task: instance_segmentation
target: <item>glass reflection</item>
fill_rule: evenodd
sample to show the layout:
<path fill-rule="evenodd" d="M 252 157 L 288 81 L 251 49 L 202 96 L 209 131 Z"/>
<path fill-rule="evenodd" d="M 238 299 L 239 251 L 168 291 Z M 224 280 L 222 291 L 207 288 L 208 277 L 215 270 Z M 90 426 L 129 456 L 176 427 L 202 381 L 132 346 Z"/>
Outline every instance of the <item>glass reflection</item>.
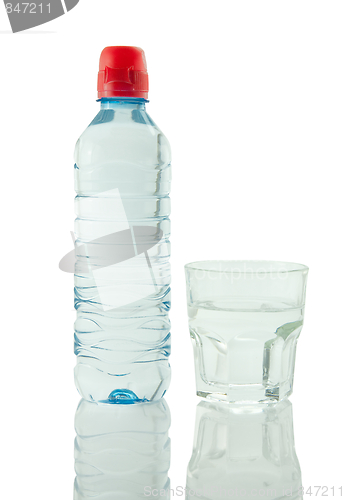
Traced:
<path fill-rule="evenodd" d="M 77 409 L 75 420 L 76 437 L 75 442 L 75 467 L 76 475 L 74 491 L 74 500 L 91 499 L 113 500 L 142 499 L 160 489 L 169 490 L 170 485 L 168 475 L 168 471 L 170 464 L 170 440 L 168 436 L 168 432 L 170 425 L 170 413 L 166 400 L 162 399 L 156 402 L 131 405 L 121 405 L 99 404 L 81 400 Z"/>
<path fill-rule="evenodd" d="M 231 407 L 222 403 L 201 402 L 197 407 L 193 453 L 188 466 L 186 492 L 186 499 L 198 498 L 212 500 L 228 498 L 264 498 L 272 500 L 281 498 L 301 499 L 301 472 L 294 445 L 292 405 L 287 399 L 275 405 L 261 405 L 255 408 L 247 407 Z"/>

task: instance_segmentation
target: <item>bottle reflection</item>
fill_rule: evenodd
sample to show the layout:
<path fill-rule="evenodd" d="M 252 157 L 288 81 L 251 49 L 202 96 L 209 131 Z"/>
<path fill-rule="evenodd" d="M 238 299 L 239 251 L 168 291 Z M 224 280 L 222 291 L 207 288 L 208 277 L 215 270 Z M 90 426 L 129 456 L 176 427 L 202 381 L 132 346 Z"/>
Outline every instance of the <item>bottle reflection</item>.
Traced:
<path fill-rule="evenodd" d="M 282 498 L 301 499 L 301 472 L 294 445 L 292 406 L 288 399 L 275 405 L 252 407 L 230 407 L 226 404 L 203 401 L 197 407 L 194 447 L 192 456 L 188 466 L 186 493 L 186 499 L 196 498 L 214 500 L 221 498 L 264 498 L 272 500 Z"/>
<path fill-rule="evenodd" d="M 170 425 L 170 413 L 166 400 L 162 399 L 156 402 L 131 405 L 121 405 L 97 404 L 81 400 L 77 409 L 75 420 L 76 437 L 75 442 L 75 467 L 76 475 L 74 491 L 74 500 L 91 499 L 114 500 L 141 499 L 151 495 L 154 491 L 163 489 L 169 491 L 168 471 L 170 463 L 170 440 L 168 436 L 168 432 Z"/>

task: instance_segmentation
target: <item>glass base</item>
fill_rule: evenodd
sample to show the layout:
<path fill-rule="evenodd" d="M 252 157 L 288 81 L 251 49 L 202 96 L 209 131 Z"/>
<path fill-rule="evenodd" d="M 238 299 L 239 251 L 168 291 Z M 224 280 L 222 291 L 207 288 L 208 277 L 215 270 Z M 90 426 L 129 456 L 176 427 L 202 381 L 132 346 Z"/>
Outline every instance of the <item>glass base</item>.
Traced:
<path fill-rule="evenodd" d="M 288 397 L 292 392 L 292 386 L 267 388 L 261 386 L 240 386 L 231 386 L 225 392 L 221 391 L 197 390 L 196 395 L 211 401 L 225 402 L 235 404 L 248 405 L 276 403 Z"/>

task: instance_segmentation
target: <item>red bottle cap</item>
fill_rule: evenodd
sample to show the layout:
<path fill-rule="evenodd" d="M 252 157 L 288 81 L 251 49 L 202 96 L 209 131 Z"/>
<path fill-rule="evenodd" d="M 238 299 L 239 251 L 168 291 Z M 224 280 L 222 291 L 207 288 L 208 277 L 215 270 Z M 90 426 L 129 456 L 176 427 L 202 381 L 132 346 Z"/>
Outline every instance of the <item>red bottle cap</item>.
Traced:
<path fill-rule="evenodd" d="M 112 47 L 107 47 L 101 52 L 98 77 L 98 98 L 109 97 L 131 97 L 148 99 L 148 76 L 145 55 L 143 50 L 137 47 L 127 46 L 114 46 Z"/>

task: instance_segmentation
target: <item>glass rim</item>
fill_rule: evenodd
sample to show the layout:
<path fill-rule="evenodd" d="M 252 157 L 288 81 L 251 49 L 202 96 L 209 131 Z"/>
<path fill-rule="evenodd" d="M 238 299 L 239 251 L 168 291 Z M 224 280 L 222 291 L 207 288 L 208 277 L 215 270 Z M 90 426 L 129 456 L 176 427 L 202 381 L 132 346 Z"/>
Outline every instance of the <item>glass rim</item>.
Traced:
<path fill-rule="evenodd" d="M 263 274 L 271 275 L 275 274 L 300 273 L 309 271 L 309 267 L 303 264 L 282 261 L 260 260 L 206 260 L 202 261 L 197 261 L 186 264 L 184 267 L 186 271 L 191 270 L 211 273 L 244 274 L 244 275 Z M 231 267 L 229 269 L 221 269 L 222 265 Z M 239 267 L 241 266 L 245 267 L 242 269 Z M 219 265 L 219 269 L 215 267 Z M 251 269 L 251 265 L 254 267 Z"/>

